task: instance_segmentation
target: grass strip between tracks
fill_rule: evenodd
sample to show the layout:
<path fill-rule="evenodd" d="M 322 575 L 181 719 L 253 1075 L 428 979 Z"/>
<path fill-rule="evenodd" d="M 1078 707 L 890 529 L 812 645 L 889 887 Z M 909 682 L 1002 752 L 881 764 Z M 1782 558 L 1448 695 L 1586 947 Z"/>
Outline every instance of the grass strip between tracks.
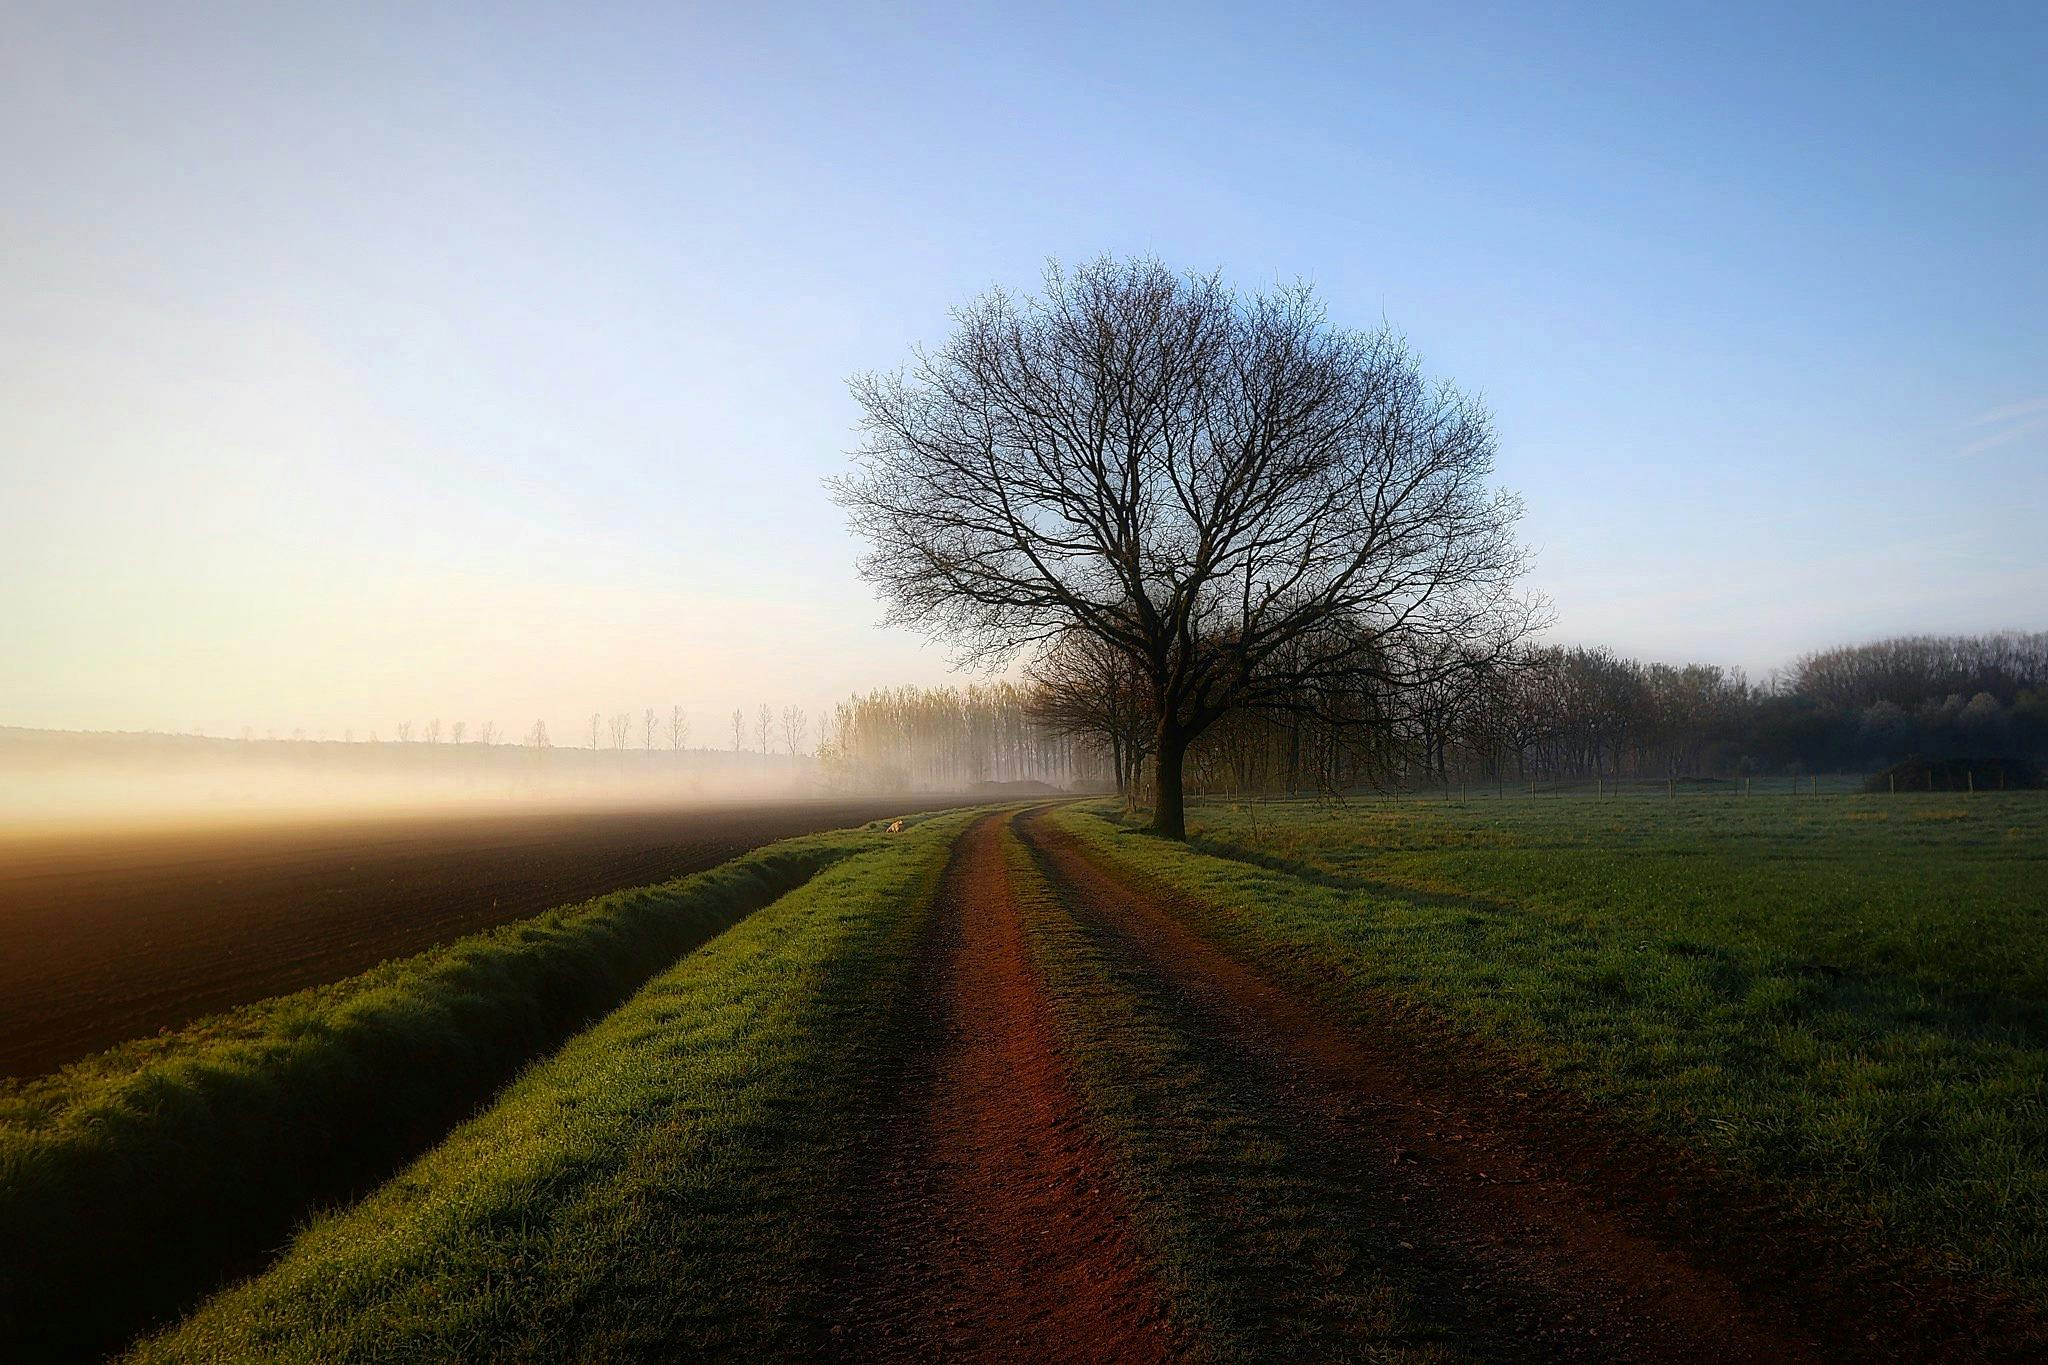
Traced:
<path fill-rule="evenodd" d="M 1204 934 L 1343 1013 L 1384 1023 L 1391 1007 L 1419 1037 L 1461 1037 L 1479 1046 L 1474 1064 L 1508 1057 L 1637 1126 L 1700 1152 L 1722 1168 L 1763 1179 L 1794 1208 L 1842 1231 L 1876 1273 L 1914 1274 L 1915 1264 L 1956 1274 L 2032 1317 L 2048 1298 L 2048 1053 L 2024 1021 L 1989 1020 L 1917 982 L 1861 975 L 1820 979 L 1733 942 L 1708 952 L 1685 937 L 1613 932 L 1495 903 L 1391 896 L 1211 854 L 1121 829 L 1103 814 L 1071 807 L 1047 817 L 1096 856 L 1184 894 L 1181 909 Z"/>
<path fill-rule="evenodd" d="M 535 1057 L 558 1045 L 681 956 L 841 859 L 882 844 L 887 836 L 865 829 L 791 839 L 670 883 L 613 894 L 450 943 L 331 985 L 273 998 L 87 1059 L 52 1076 L 0 1088 L 0 1341 L 14 1358 L 72 1358 L 114 1347 L 237 1275 L 254 1270 L 315 1210 L 362 1194 L 474 1110 Z"/>
<path fill-rule="evenodd" d="M 953 838 L 972 816 L 958 813 L 930 820 L 833 866 L 664 972 L 611 1015 L 525 1075 L 494 1104 L 358 1206 L 314 1223 L 272 1270 L 211 1300 L 189 1319 L 138 1348 L 141 1360 L 668 1359 L 726 1350 L 786 1356 L 816 1349 L 835 1236 L 849 1197 L 837 1178 L 863 1136 L 864 1080 L 913 963 L 916 941 Z"/>
<path fill-rule="evenodd" d="M 1176 1335 L 1198 1360 L 1328 1359 L 1340 1338 L 1346 1355 L 1419 1362 L 1446 1358 L 1412 1318 L 1406 1290 L 1377 1269 L 1373 1230 L 1344 1216 L 1342 1193 L 1308 1167 L 1259 1103 L 1257 1088 L 1193 1039 L 1169 991 L 1116 941 L 1077 920 L 1015 837 L 1008 850 L 1019 901 L 1079 1089 L 1113 1155 L 1144 1241 L 1158 1269 Z"/>

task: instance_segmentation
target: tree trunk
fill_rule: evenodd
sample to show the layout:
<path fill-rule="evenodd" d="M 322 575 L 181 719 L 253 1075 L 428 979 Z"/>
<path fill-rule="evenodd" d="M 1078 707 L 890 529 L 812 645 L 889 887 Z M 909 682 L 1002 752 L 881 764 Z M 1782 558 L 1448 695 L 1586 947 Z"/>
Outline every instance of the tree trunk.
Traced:
<path fill-rule="evenodd" d="M 1152 830 L 1161 836 L 1181 841 L 1186 839 L 1183 788 L 1183 762 L 1187 741 L 1182 735 L 1162 729 L 1154 758 L 1155 803 Z"/>

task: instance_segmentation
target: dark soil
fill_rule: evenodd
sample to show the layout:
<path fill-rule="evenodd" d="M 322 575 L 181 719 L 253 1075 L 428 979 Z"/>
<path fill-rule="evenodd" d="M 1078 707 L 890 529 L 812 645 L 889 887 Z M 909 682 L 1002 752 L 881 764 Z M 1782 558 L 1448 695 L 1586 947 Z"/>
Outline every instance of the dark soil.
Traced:
<path fill-rule="evenodd" d="M 0 840 L 0 1076 L 33 1076 L 125 1040 L 263 998 L 335 980 L 460 936 L 600 894 L 703 870 L 771 841 L 903 813 L 906 802 L 894 801 L 791 801 L 671 809 L 476 816 L 447 815 L 116 835 L 43 835 Z"/>

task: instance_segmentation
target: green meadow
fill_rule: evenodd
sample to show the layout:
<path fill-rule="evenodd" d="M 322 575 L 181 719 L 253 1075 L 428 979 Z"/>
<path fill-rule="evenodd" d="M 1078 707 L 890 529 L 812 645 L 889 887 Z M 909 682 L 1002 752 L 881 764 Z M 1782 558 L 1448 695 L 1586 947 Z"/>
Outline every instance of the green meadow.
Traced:
<path fill-rule="evenodd" d="M 1191 894 L 1189 912 L 1222 941 L 1345 1011 L 1384 1012 L 1390 1003 L 1522 1063 L 1630 1122 L 1767 1182 L 1796 1206 L 1866 1232 L 1873 1251 L 1908 1254 L 2040 1302 L 2048 1289 L 2048 799 L 2020 793 L 1973 796 L 1650 796 L 1198 803 L 1190 812 L 1191 848 L 1125 830 L 1105 806 L 1057 816 L 1099 853 Z"/>

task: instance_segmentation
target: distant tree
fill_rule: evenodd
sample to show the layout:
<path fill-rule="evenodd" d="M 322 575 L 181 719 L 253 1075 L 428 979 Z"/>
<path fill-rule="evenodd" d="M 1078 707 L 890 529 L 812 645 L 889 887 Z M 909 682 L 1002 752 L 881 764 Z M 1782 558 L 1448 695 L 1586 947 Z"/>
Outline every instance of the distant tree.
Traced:
<path fill-rule="evenodd" d="M 550 742 L 545 720 L 537 719 L 528 734 L 526 742 L 528 746 L 538 750 L 544 750 L 550 747 Z"/>
<path fill-rule="evenodd" d="M 343 742 L 349 744 L 353 744 L 353 727 L 344 730 Z"/>
<path fill-rule="evenodd" d="M 643 748 L 650 753 L 653 751 L 657 725 L 656 711 L 650 707 L 644 711 L 643 740 Z"/>
<path fill-rule="evenodd" d="M 497 728 L 494 721 L 487 720 L 480 723 L 478 729 L 478 743 L 483 746 L 488 747 L 495 743 Z"/>
<path fill-rule="evenodd" d="M 463 742 L 467 726 L 465 721 L 458 720 L 451 725 L 451 743 L 460 746 Z"/>
<path fill-rule="evenodd" d="M 745 731 L 745 720 L 741 709 L 735 708 L 731 716 L 732 738 L 732 747 L 735 754 L 740 752 L 744 749 Z"/>
<path fill-rule="evenodd" d="M 808 721 L 804 708 L 790 705 L 782 709 L 781 718 L 783 739 L 792 758 L 798 756 L 806 741 Z"/>
<path fill-rule="evenodd" d="M 430 744 L 438 744 L 442 730 L 442 723 L 438 717 L 431 720 L 426 727 L 425 736 L 426 742 Z"/>
<path fill-rule="evenodd" d="M 590 718 L 589 731 L 590 735 L 589 746 L 594 752 L 599 746 L 602 718 L 600 714 L 593 712 Z"/>
<path fill-rule="evenodd" d="M 1025 688 L 1005 681 L 986 686 L 882 689 L 850 698 L 819 720 L 816 751 L 822 774 L 833 784 L 852 789 L 951 791 L 984 780 L 1037 780 L 1065 786 L 1077 777 L 1076 758 L 1091 780 L 1096 776 L 1091 754 L 1078 754 L 1074 741 L 1034 720 Z"/>
<path fill-rule="evenodd" d="M 630 735 L 632 718 L 630 713 L 615 713 L 610 722 L 610 731 L 613 749 L 623 751 Z"/>
<path fill-rule="evenodd" d="M 411 741 L 412 724 L 409 720 L 398 724 L 396 731 L 399 742 L 403 743 Z"/>
<path fill-rule="evenodd" d="M 687 716 L 678 703 L 672 706 L 668 732 L 672 751 L 680 753 L 688 737 L 689 727 Z"/>
<path fill-rule="evenodd" d="M 770 753 L 773 724 L 773 714 L 768 704 L 762 703 L 758 708 L 755 720 L 754 733 L 758 750 L 764 755 Z"/>
<path fill-rule="evenodd" d="M 1063 637 L 1026 670 L 1032 690 L 1029 706 L 1032 719 L 1054 732 L 1092 741 L 1109 754 L 1113 781 L 1120 795 L 1135 801 L 1137 780 L 1154 731 L 1150 692 L 1146 679 L 1129 656 L 1090 633 L 1074 631 Z"/>
<path fill-rule="evenodd" d="M 834 482 L 834 493 L 869 546 L 860 568 L 891 603 L 891 619 L 949 638 L 967 659 L 996 663 L 1082 630 L 1124 654 L 1142 674 L 1149 695 L 1155 830 L 1185 838 L 1183 775 L 1188 747 L 1225 714 L 1418 683 L 1411 662 L 1452 656 L 1461 666 L 1506 650 L 1536 622 L 1537 609 L 1512 597 L 1525 560 L 1512 535 L 1520 505 L 1491 485 L 1495 442 L 1489 413 L 1450 385 L 1429 380 L 1396 334 L 1334 329 L 1306 286 L 1242 298 L 1213 277 L 1179 277 L 1155 261 L 1102 260 L 1071 272 L 1049 267 L 1043 297 L 1019 300 L 998 291 L 957 311 L 954 337 L 903 372 L 854 379 L 866 437 L 853 474 Z"/>

